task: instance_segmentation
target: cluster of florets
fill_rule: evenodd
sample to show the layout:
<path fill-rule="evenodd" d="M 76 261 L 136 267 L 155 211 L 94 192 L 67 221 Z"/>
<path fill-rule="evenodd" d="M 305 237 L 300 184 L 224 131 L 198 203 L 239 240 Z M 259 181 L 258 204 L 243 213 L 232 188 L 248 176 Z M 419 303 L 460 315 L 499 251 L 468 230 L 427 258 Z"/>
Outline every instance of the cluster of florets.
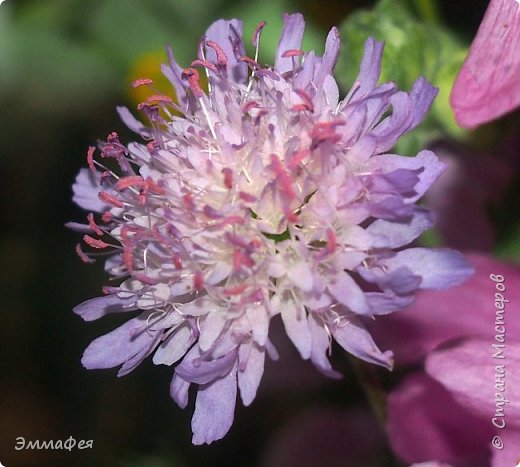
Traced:
<path fill-rule="evenodd" d="M 121 367 L 117 375 L 126 375 L 151 353 L 155 364 L 175 365 L 170 395 L 182 407 L 187 406 L 189 385 L 199 384 L 192 423 L 194 444 L 209 443 L 224 436 L 232 424 L 238 387 L 244 406 L 253 402 L 263 373 L 265 353 L 275 360 L 278 354 L 269 338 L 269 324 L 280 315 L 287 334 L 304 359 L 310 359 L 323 374 L 339 377 L 326 356 L 333 340 L 356 357 L 391 369 L 393 353 L 380 351 L 364 327 L 362 318 L 396 311 L 411 303 L 416 289 L 445 287 L 461 281 L 470 272 L 460 255 L 448 250 L 402 249 L 432 225 L 432 214 L 415 203 L 444 169 L 434 154 L 426 150 L 411 158 L 387 154 L 401 135 L 419 124 L 438 91 L 420 77 L 409 94 L 397 90 L 395 83 L 378 84 L 383 44 L 369 38 L 358 78 L 344 100 L 340 101 L 338 87 L 332 75 L 339 51 L 339 35 L 335 27 L 328 35 L 323 57 L 300 50 L 304 27 L 302 15 L 287 15 L 273 67 L 257 63 L 262 22 L 253 34 L 254 59 L 246 54 L 239 20 L 220 20 L 211 25 L 201 42 L 197 59 L 186 70 L 178 66 L 171 52 L 163 71 L 174 87 L 177 100 L 158 93 L 139 106 L 149 124 L 140 123 L 125 107 L 118 110 L 125 124 L 149 142 L 124 146 L 114 132 L 99 148 L 101 158 L 94 158 L 95 148 L 88 148 L 88 169 L 81 169 L 74 186 L 74 201 L 90 212 L 83 237 L 91 254 L 78 247 L 79 256 L 91 263 L 96 253 L 110 253 L 105 269 L 120 285 L 105 288 L 105 296 L 88 300 L 74 310 L 86 320 L 94 320 L 108 313 L 137 311 L 137 315 L 115 330 L 91 342 L 81 361 L 88 368 Z M 107 170 L 103 159 L 114 159 L 118 170 Z M 135 81 L 134 86 L 154 86 L 150 79 Z M 201 84 L 199 72 L 207 75 L 207 89 Z"/>

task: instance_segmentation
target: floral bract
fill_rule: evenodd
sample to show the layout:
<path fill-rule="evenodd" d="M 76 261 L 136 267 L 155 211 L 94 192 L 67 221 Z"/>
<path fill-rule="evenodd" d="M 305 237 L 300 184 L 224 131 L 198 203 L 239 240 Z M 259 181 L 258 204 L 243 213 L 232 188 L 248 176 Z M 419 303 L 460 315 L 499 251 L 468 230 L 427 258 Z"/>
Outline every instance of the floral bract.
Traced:
<path fill-rule="evenodd" d="M 118 110 L 125 124 L 148 142 L 123 145 L 115 132 L 99 148 L 101 157 L 95 158 L 95 148 L 88 149 L 88 169 L 81 169 L 73 188 L 76 203 L 90 212 L 87 225 L 72 225 L 83 232 L 88 253 L 78 245 L 77 252 L 85 262 L 93 261 L 97 253 L 110 253 L 105 268 L 116 282 L 104 290 L 106 294 L 77 306 L 74 311 L 88 322 L 110 313 L 130 313 L 133 317 L 117 329 L 91 342 L 81 360 L 88 369 L 120 367 L 118 376 L 131 372 L 151 353 L 155 364 L 175 365 L 170 395 L 182 408 L 187 405 L 190 384 L 198 386 L 192 425 L 194 444 L 209 443 L 224 436 L 232 424 L 238 391 L 245 406 L 253 402 L 263 373 L 265 354 L 276 360 L 278 354 L 269 337 L 270 320 L 281 318 L 288 336 L 301 354 L 327 376 L 340 377 L 327 360 L 332 341 L 363 360 L 392 368 L 392 352 L 381 352 L 363 325 L 362 319 L 399 310 L 412 302 L 416 289 L 448 287 L 464 280 L 472 271 L 458 252 L 405 247 L 433 224 L 431 212 L 415 204 L 444 169 L 434 153 L 426 150 L 411 158 L 387 153 L 401 136 L 419 124 L 438 91 L 421 77 L 409 93 L 399 91 L 393 83 L 378 84 L 383 44 L 369 37 L 356 82 L 342 102 L 332 72 L 340 49 L 337 29 L 330 30 L 323 57 L 299 49 L 305 24 L 301 14 L 285 15 L 284 25 L 273 68 L 257 63 L 263 23 L 253 32 L 254 57 L 247 56 L 242 38 L 242 24 L 236 20 L 220 20 L 211 25 L 200 43 L 198 55 L 189 68 L 181 69 L 171 53 L 163 71 L 174 87 L 177 102 L 159 93 L 138 106 L 148 123 L 142 124 L 125 107 Z M 133 85 L 154 87 L 150 79 L 141 79 Z M 118 170 L 106 168 L 104 159 L 112 159 Z M 207 74 L 207 91 L 200 84 L 201 73 Z"/>

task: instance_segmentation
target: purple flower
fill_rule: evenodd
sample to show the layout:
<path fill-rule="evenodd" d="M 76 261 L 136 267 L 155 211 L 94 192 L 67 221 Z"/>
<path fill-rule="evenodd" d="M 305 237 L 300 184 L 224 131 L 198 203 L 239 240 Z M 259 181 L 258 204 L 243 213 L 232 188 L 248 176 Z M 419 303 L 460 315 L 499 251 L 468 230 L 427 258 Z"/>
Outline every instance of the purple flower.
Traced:
<path fill-rule="evenodd" d="M 517 265 L 506 264 L 482 255 L 472 255 L 468 258 L 476 270 L 475 275 L 461 286 L 434 294 L 430 292 L 421 293 L 414 305 L 400 314 L 382 319 L 377 325 L 385 345 L 394 345 L 397 364 L 424 362 L 426 368 L 409 376 L 391 392 L 388 401 L 388 432 L 393 449 L 406 463 L 437 461 L 460 467 L 488 466 L 499 467 L 516 465 L 520 458 L 520 383 L 517 369 L 520 362 L 520 323 L 512 313 L 520 297 L 520 270 Z M 490 275 L 503 276 L 504 292 L 498 291 Z M 497 293 L 502 294 L 504 301 L 495 303 Z M 502 397 L 510 402 L 501 402 Z"/>
<path fill-rule="evenodd" d="M 340 377 L 327 358 L 333 340 L 360 359 L 392 368 L 392 352 L 381 352 L 359 318 L 390 313 L 409 305 L 418 289 L 442 289 L 463 281 L 473 272 L 459 253 L 444 249 L 404 248 L 432 224 L 432 214 L 415 204 L 445 168 L 430 150 L 411 158 L 388 153 L 400 136 L 418 125 L 438 91 L 420 77 L 409 94 L 398 90 L 393 83 L 378 84 L 383 44 L 370 38 L 366 43 L 359 76 L 346 98 L 340 102 L 338 87 L 331 74 L 339 52 L 338 30 L 330 30 L 323 57 L 299 50 L 305 24 L 301 14 L 287 15 L 273 67 L 261 66 L 257 60 L 263 22 L 254 33 L 255 58 L 247 57 L 242 39 L 242 24 L 236 20 L 219 20 L 210 26 L 189 69 L 181 69 L 169 50 L 169 63 L 162 68 L 174 87 L 178 102 L 157 94 L 138 106 L 149 124 L 142 124 L 124 107 L 118 110 L 126 125 L 149 142 L 123 145 L 115 132 L 100 147 L 100 160 L 94 160 L 94 147 L 87 154 L 90 172 L 83 168 L 74 186 L 75 200 L 90 212 L 87 225 L 73 227 L 86 232 L 84 239 L 89 249 L 110 253 L 105 269 L 121 285 L 104 289 L 107 295 L 85 302 L 74 310 L 87 321 L 109 313 L 139 310 L 138 314 L 114 331 L 91 342 L 81 362 L 89 369 L 119 367 L 119 376 L 129 373 L 151 353 L 155 364 L 176 365 L 170 389 L 172 397 L 182 407 L 187 406 L 189 386 L 199 386 L 192 423 L 194 444 L 209 443 L 224 436 L 232 424 L 237 393 L 245 406 L 253 402 L 263 373 L 265 354 L 276 360 L 277 352 L 269 338 L 270 323 L 280 315 L 287 334 L 304 359 L 309 359 L 325 376 Z M 201 88 L 199 70 L 208 76 L 208 91 Z M 119 170 L 107 169 L 102 159 L 113 159 Z M 78 247 L 78 254 L 88 263 L 95 258 Z M 151 80 L 141 79 L 134 86 L 152 86 Z"/>
<path fill-rule="evenodd" d="M 456 79 L 450 98 L 457 122 L 463 127 L 470 128 L 495 119 L 517 108 L 520 104 L 520 2 L 516 0 L 491 0 L 465 62 Z"/>

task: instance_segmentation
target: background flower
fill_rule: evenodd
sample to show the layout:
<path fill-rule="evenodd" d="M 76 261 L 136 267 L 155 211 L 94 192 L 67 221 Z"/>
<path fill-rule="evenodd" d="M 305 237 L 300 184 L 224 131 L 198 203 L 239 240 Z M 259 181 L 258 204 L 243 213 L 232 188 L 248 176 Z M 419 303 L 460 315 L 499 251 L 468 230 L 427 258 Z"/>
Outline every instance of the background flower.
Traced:
<path fill-rule="evenodd" d="M 458 123 L 464 127 L 471 128 L 495 119 L 517 108 L 520 104 L 520 60 L 518 54 L 520 46 L 520 6 L 517 1 L 509 0 L 491 0 L 463 66 L 458 75 L 451 93 L 451 103 Z"/>

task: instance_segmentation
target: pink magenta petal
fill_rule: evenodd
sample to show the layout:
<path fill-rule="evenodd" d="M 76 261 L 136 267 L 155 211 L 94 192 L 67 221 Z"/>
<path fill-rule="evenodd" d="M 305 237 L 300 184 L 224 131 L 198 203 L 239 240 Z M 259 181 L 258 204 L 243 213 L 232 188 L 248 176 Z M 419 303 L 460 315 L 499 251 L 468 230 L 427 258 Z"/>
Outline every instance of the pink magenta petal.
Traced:
<path fill-rule="evenodd" d="M 491 467 L 516 466 L 520 463 L 520 430 L 516 429 L 510 429 L 500 435 L 500 441 L 497 441 L 497 445 L 500 446 L 499 442 L 501 442 L 503 447 L 501 449 L 493 448 Z"/>
<path fill-rule="evenodd" d="M 426 371 L 452 393 L 459 403 L 468 409 L 493 423 L 499 430 L 510 425 L 520 427 L 520 375 L 517 370 L 520 366 L 520 344 L 516 342 L 507 343 L 502 347 L 497 347 L 498 342 L 494 339 L 486 338 L 475 338 L 454 342 L 448 347 L 431 352 L 426 360 Z"/>
<path fill-rule="evenodd" d="M 388 417 L 387 428 L 392 448 L 406 463 L 421 462 L 435 460 L 452 464 L 458 467 L 471 467 L 489 465 L 484 461 L 489 455 L 488 445 L 492 437 L 492 426 L 489 420 L 479 418 L 459 405 L 447 390 L 440 384 L 423 373 L 418 373 L 410 376 L 390 394 L 388 401 Z"/>
<path fill-rule="evenodd" d="M 520 3 L 516 0 L 491 0 L 465 62 L 456 79 L 451 96 L 451 103 L 457 122 L 464 127 L 471 128 L 499 117 L 514 109 L 520 105 Z"/>
<path fill-rule="evenodd" d="M 471 335 L 487 336 L 490 344 L 495 334 L 494 326 L 496 310 L 494 304 L 494 298 L 497 291 L 495 282 L 490 279 L 490 274 L 500 274 L 504 276 L 506 289 L 504 293 L 511 304 L 520 303 L 520 270 L 518 266 L 496 260 L 489 256 L 472 254 L 467 256 L 468 261 L 475 269 L 475 274 L 460 286 L 437 292 L 423 291 L 418 294 L 415 302 L 406 309 L 389 316 L 380 316 L 376 321 L 366 323 L 375 339 L 381 347 L 394 350 L 396 366 L 420 361 L 429 352 L 443 342 L 453 338 Z M 520 338 L 520 321 L 506 310 L 505 319 L 508 336 L 517 342 Z"/>

